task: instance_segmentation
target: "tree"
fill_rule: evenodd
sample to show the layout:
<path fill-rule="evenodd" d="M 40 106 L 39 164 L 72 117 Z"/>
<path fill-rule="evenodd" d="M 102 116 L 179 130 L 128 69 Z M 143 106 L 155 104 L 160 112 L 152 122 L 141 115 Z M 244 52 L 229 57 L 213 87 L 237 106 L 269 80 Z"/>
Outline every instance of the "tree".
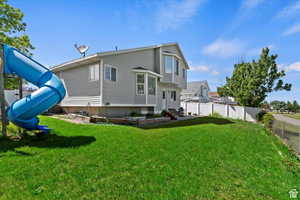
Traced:
<path fill-rule="evenodd" d="M 28 35 L 24 34 L 26 30 L 26 25 L 23 21 L 24 14 L 22 13 L 20 9 L 10 6 L 7 2 L 7 0 L 0 0 L 0 43 L 7 44 L 16 48 L 28 55 L 31 56 L 30 50 L 33 50 L 34 48 L 31 43 L 29 38 Z M 19 82 L 17 78 L 6 78 L 5 81 L 5 88 L 8 89 L 14 89 L 18 88 L 18 82 Z"/>
<path fill-rule="evenodd" d="M 292 112 L 296 113 L 299 112 L 300 108 L 300 106 L 296 100 L 294 100 L 293 103 L 293 107 Z"/>
<path fill-rule="evenodd" d="M 281 103 L 277 100 L 273 101 L 270 102 L 271 110 L 275 110 L 278 111 L 279 109 L 279 103 Z"/>
<path fill-rule="evenodd" d="M 247 106 L 257 107 L 264 101 L 268 94 L 274 91 L 285 90 L 290 91 L 292 84 L 284 84 L 282 79 L 285 75 L 285 71 L 279 71 L 276 62 L 277 55 L 269 55 L 269 48 L 263 48 L 262 52 L 258 61 L 253 60 L 252 62 L 244 62 L 234 65 L 234 70 L 231 78 L 226 77 L 226 84 L 223 86 L 218 88 L 218 93 L 222 96 L 230 96 L 234 98 L 240 105 Z"/>
<path fill-rule="evenodd" d="M 266 101 L 264 101 L 264 102 L 260 104 L 260 108 L 264 109 L 265 110 L 270 110 L 270 104 Z"/>
<path fill-rule="evenodd" d="M 287 101 L 286 105 L 286 109 L 288 112 L 289 113 L 294 111 L 294 105 L 289 101 Z"/>

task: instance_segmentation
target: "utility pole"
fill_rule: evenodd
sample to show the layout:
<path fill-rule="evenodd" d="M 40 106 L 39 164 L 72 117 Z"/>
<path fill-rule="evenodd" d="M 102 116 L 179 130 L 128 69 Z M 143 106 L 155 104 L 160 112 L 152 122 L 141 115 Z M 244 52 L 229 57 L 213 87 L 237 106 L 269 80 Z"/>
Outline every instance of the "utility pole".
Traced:
<path fill-rule="evenodd" d="M 6 110 L 5 106 L 6 106 L 5 102 L 4 83 L 4 51 L 3 46 L 4 45 L 0 44 L 0 97 L 1 113 L 2 129 L 2 133 L 5 138 L 7 135 L 7 127 Z"/>

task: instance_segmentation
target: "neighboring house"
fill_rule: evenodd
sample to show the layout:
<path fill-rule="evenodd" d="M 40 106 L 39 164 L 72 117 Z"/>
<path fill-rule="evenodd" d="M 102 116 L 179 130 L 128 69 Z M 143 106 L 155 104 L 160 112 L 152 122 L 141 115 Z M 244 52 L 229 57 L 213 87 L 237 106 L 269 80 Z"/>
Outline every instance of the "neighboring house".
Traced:
<path fill-rule="evenodd" d="M 234 100 L 234 98 L 232 97 L 222 97 L 217 93 L 219 92 L 209 92 L 208 94 L 210 101 L 211 102 L 215 103 L 228 104 L 237 104 Z"/>
<path fill-rule="evenodd" d="M 187 85 L 187 89 L 184 89 L 181 93 L 181 101 L 184 102 L 195 102 L 206 103 L 210 101 L 209 96 L 208 98 L 208 93 L 210 89 L 207 81 L 206 80 L 204 81 L 200 81 L 188 82 Z"/>
<path fill-rule="evenodd" d="M 106 116 L 119 116 L 128 115 L 132 112 L 141 113 L 159 113 L 163 110 L 173 109 L 177 110 L 180 106 L 180 92 L 186 88 L 187 72 L 186 72 L 189 67 L 179 46 L 176 42 L 158 45 L 122 50 L 98 53 L 64 63 L 53 67 L 52 71 L 59 76 L 65 85 L 67 92 L 65 99 L 61 103 L 62 108 L 68 113 L 85 111 L 92 115 L 96 114 Z"/>

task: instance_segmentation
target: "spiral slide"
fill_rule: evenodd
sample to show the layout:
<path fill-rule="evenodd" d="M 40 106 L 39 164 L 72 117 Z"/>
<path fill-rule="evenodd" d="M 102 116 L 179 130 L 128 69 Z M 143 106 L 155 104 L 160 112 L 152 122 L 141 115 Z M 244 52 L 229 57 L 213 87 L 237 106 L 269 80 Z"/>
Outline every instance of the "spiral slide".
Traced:
<path fill-rule="evenodd" d="M 45 133 L 47 133 L 51 130 L 46 126 L 39 125 L 39 120 L 36 116 L 44 112 L 63 100 L 66 92 L 63 84 L 60 79 L 47 68 L 22 53 L 16 49 L 2 44 L 4 52 L 4 74 L 14 74 L 39 87 L 39 89 L 31 94 L 20 100 L 16 101 L 9 106 L 7 110 L 7 118 L 13 123 L 18 126 L 31 131 L 35 130 L 39 130 Z"/>

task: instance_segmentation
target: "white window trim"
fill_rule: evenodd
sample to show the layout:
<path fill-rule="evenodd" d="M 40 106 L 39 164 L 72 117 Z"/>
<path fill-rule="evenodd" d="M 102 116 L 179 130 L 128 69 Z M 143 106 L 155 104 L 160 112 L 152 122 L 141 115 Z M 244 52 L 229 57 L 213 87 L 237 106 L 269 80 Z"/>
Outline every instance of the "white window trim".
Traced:
<path fill-rule="evenodd" d="M 163 58 L 164 62 L 164 73 L 169 74 L 174 74 L 174 56 L 166 54 L 167 55 L 164 55 L 164 60 Z M 170 56 L 172 57 L 172 63 L 171 72 L 167 72 L 166 67 L 166 61 L 165 56 Z"/>
<path fill-rule="evenodd" d="M 104 74 L 104 80 L 114 82 L 112 83 L 117 83 L 118 81 L 118 68 L 112 65 L 106 64 L 104 64 L 104 71 L 103 76 Z M 114 68 L 116 72 L 116 81 L 111 80 L 112 74 L 112 70 L 111 69 Z M 110 79 L 106 79 L 105 75 L 106 77 L 106 69 L 109 68 L 110 68 L 110 75 Z"/>
<path fill-rule="evenodd" d="M 156 96 L 157 95 L 157 77 L 151 75 L 148 75 L 147 80 L 150 77 L 155 79 L 155 94 L 154 95 L 153 94 L 149 94 L 149 91 L 148 91 L 149 96 Z M 149 90 L 149 83 L 147 84 L 148 85 L 147 90 Z M 147 81 L 148 81 L 148 80 Z"/>
<path fill-rule="evenodd" d="M 100 80 L 100 66 L 97 62 L 96 64 L 90 65 L 89 66 L 89 82 L 95 82 Z M 94 71 L 93 72 L 94 77 L 92 80 L 91 71 L 92 67 L 95 71 Z M 96 80 L 96 77 L 96 70 L 95 69 L 97 68 L 98 68 L 98 76 Z"/>
<path fill-rule="evenodd" d="M 175 90 L 171 90 L 171 94 L 170 97 L 171 101 L 176 102 L 178 98 L 177 97 L 177 91 Z M 173 97 L 172 99 L 172 93 L 175 92 L 176 99 L 175 101 Z"/>
<path fill-rule="evenodd" d="M 175 59 L 174 73 L 176 76 L 180 76 L 180 72 L 181 66 L 180 59 L 176 58 L 178 59 Z M 176 75 L 176 61 L 178 61 L 178 72 Z"/>
<path fill-rule="evenodd" d="M 167 55 L 175 57 L 179 59 L 180 60 L 182 60 L 182 58 L 176 54 L 172 53 L 166 53 L 164 52 L 161 54 L 166 55 Z"/>
<path fill-rule="evenodd" d="M 138 96 L 142 96 L 146 95 L 145 86 L 146 84 L 146 73 L 136 73 L 136 95 Z M 143 75 L 144 77 L 144 83 L 139 83 L 137 82 L 138 78 L 138 75 Z M 143 87 L 144 89 L 143 92 L 144 90 L 143 94 L 139 94 L 138 91 L 138 85 L 143 85 L 144 87 Z"/>

